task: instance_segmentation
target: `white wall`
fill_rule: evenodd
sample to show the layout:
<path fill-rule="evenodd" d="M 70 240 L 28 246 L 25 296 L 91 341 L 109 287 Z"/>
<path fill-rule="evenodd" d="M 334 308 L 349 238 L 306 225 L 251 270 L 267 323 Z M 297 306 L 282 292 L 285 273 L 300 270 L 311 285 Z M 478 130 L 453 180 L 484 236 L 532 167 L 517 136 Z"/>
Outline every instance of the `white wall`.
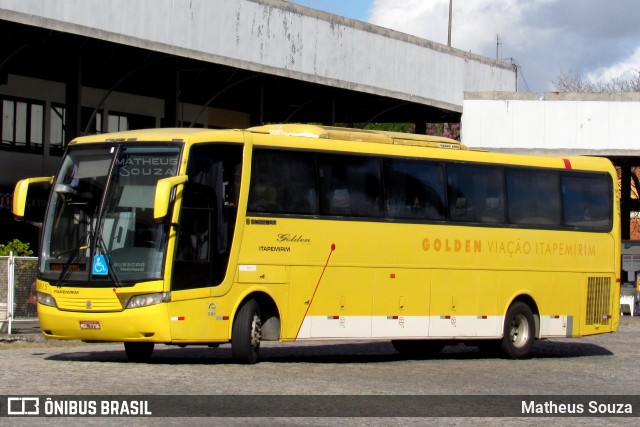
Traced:
<path fill-rule="evenodd" d="M 508 93 L 467 93 L 463 104 L 462 127 L 462 142 L 470 147 L 514 151 L 542 152 L 559 151 L 582 154 L 621 155 L 629 155 L 640 152 L 640 94 L 591 94 L 571 93 L 527 94 L 510 92 Z"/>

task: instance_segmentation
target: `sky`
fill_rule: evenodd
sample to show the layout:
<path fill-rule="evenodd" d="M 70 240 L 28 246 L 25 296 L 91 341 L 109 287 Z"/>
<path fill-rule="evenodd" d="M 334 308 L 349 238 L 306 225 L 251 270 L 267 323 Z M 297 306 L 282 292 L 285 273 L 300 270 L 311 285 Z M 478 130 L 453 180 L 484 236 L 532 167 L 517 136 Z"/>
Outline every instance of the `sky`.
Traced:
<path fill-rule="evenodd" d="M 569 73 L 596 81 L 608 81 L 612 79 L 628 77 L 640 69 L 640 0 L 453 0 L 452 47 L 513 63 L 518 66 L 518 90 L 542 93 L 554 90 L 554 83 L 561 75 Z M 300 5 L 367 22 L 444 44 L 447 44 L 449 0 L 291 0 Z"/>

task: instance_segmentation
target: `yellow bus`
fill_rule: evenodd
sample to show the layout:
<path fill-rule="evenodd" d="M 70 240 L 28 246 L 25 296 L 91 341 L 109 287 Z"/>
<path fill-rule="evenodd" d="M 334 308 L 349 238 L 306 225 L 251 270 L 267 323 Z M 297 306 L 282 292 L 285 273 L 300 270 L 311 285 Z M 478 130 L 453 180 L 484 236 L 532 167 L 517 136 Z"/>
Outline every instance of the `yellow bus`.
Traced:
<path fill-rule="evenodd" d="M 453 140 L 431 136 L 305 125 L 263 125 L 245 130 L 153 129 L 80 137 L 70 143 L 56 176 L 21 180 L 15 187 L 13 212 L 23 219 L 29 184 L 51 183 L 50 201 L 42 225 L 37 284 L 39 324 L 46 338 L 123 342 L 129 360 L 148 361 L 156 344 L 213 346 L 230 342 L 233 356 L 242 363 L 256 363 L 261 341 L 344 340 L 390 340 L 400 353 L 430 354 L 456 342 L 502 351 L 508 358 L 527 358 L 537 338 L 578 337 L 618 330 L 621 245 L 616 172 L 608 160 L 598 158 L 520 156 L 471 150 Z"/>

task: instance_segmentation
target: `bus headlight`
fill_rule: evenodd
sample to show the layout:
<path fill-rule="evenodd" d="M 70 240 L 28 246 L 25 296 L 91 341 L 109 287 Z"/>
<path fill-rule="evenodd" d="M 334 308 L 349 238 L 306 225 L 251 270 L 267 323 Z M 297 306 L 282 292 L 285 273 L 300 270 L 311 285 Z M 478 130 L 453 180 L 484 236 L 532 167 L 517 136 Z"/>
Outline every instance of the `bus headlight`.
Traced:
<path fill-rule="evenodd" d="M 138 295 L 131 298 L 127 304 L 127 308 L 136 308 L 149 306 L 157 304 L 164 302 L 169 302 L 171 299 L 171 292 L 164 292 L 162 293 L 158 293 Z"/>
<path fill-rule="evenodd" d="M 37 299 L 38 303 L 49 306 L 56 307 L 56 303 L 54 297 L 48 294 L 40 292 L 37 292 Z"/>

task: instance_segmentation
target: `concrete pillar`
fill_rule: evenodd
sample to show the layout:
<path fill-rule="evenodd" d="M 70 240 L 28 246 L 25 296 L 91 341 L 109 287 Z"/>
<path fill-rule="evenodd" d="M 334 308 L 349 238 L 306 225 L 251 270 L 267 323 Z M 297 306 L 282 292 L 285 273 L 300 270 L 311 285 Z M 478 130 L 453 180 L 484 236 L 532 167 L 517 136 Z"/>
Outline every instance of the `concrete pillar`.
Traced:
<path fill-rule="evenodd" d="M 166 86 L 167 90 L 164 101 L 164 127 L 174 127 L 178 126 L 179 118 L 179 71 L 177 68 L 177 64 L 174 62 L 169 68 L 173 70 L 168 74 L 171 76 Z"/>
<path fill-rule="evenodd" d="M 620 166 L 621 172 L 621 181 L 620 185 L 621 195 L 620 205 L 621 211 L 621 238 L 625 240 L 630 239 L 630 223 L 631 201 L 631 167 L 626 161 Z"/>
<path fill-rule="evenodd" d="M 78 51 L 70 54 L 68 61 L 68 68 L 67 79 L 65 83 L 65 146 L 73 139 L 81 134 L 81 100 L 82 78 L 82 56 Z"/>

